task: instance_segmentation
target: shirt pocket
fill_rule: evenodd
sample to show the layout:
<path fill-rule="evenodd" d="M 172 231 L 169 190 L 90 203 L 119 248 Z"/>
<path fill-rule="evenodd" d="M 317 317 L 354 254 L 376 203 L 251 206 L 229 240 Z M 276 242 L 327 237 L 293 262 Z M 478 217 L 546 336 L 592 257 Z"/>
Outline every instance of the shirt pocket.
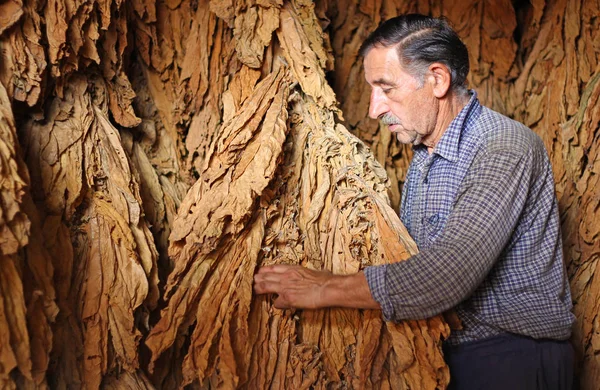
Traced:
<path fill-rule="evenodd" d="M 427 233 L 428 239 L 430 242 L 434 242 L 438 238 L 446 223 L 447 217 L 448 214 L 441 211 L 427 214 L 424 219 L 423 224 Z"/>

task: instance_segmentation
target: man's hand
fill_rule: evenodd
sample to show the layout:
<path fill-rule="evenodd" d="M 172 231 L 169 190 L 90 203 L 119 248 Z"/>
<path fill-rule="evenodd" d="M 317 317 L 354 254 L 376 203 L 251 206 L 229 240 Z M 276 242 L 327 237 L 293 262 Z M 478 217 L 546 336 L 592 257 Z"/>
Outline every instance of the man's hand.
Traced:
<path fill-rule="evenodd" d="M 260 268 L 254 279 L 254 292 L 258 294 L 273 293 L 277 294 L 278 296 L 274 303 L 275 307 L 283 309 L 286 308 L 301 308 L 314 309 L 324 307 L 323 297 L 324 287 L 334 275 L 326 271 L 316 271 L 301 266 L 283 265 L 274 265 Z"/>
<path fill-rule="evenodd" d="M 370 309 L 380 309 L 379 305 L 372 297 L 365 277 L 362 272 L 352 275 L 334 275 L 327 271 L 318 271 L 294 265 L 274 265 L 260 268 L 254 279 L 254 293 L 259 294 L 273 293 L 279 295 L 273 304 L 278 308 L 294 308 L 313 309 L 329 307 L 340 307 Z"/>

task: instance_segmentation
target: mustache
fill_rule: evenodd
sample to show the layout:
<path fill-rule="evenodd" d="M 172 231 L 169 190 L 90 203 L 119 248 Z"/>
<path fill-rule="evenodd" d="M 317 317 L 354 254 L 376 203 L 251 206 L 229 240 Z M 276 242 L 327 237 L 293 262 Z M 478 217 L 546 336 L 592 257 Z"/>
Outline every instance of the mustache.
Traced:
<path fill-rule="evenodd" d="M 379 119 L 383 125 L 397 125 L 401 124 L 401 122 L 399 118 L 394 115 L 390 113 L 386 113 L 379 117 Z"/>

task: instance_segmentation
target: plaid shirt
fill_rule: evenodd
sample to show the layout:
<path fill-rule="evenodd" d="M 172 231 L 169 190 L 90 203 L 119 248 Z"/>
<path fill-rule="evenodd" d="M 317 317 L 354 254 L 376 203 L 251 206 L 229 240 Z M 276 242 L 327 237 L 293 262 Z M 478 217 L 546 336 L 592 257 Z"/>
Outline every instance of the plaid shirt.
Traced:
<path fill-rule="evenodd" d="M 391 321 L 426 318 L 454 307 L 462 323 L 463 329 L 452 332 L 448 343 L 455 344 L 477 340 L 508 332 L 539 338 L 569 339 L 574 318 L 568 281 L 563 263 L 558 211 L 551 166 L 542 141 L 535 133 L 521 124 L 480 105 L 475 92 L 471 91 L 471 99 L 449 126 L 431 154 L 422 146 L 416 146 L 402 195 L 401 219 L 420 249 L 420 253 L 403 262 L 365 268 L 365 273 L 372 295 L 382 306 L 384 318 Z"/>

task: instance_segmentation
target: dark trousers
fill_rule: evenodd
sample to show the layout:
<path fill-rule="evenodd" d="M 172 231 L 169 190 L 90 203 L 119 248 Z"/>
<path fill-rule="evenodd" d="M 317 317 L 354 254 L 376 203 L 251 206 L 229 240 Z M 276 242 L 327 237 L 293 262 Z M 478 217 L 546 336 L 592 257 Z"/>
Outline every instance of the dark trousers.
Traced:
<path fill-rule="evenodd" d="M 569 390 L 573 389 L 574 373 L 574 354 L 573 349 L 569 341 L 548 340 L 536 340 L 528 337 L 511 334 L 506 334 L 479 341 L 467 343 L 456 346 L 444 346 L 444 356 L 450 370 L 451 379 L 448 390 Z"/>

